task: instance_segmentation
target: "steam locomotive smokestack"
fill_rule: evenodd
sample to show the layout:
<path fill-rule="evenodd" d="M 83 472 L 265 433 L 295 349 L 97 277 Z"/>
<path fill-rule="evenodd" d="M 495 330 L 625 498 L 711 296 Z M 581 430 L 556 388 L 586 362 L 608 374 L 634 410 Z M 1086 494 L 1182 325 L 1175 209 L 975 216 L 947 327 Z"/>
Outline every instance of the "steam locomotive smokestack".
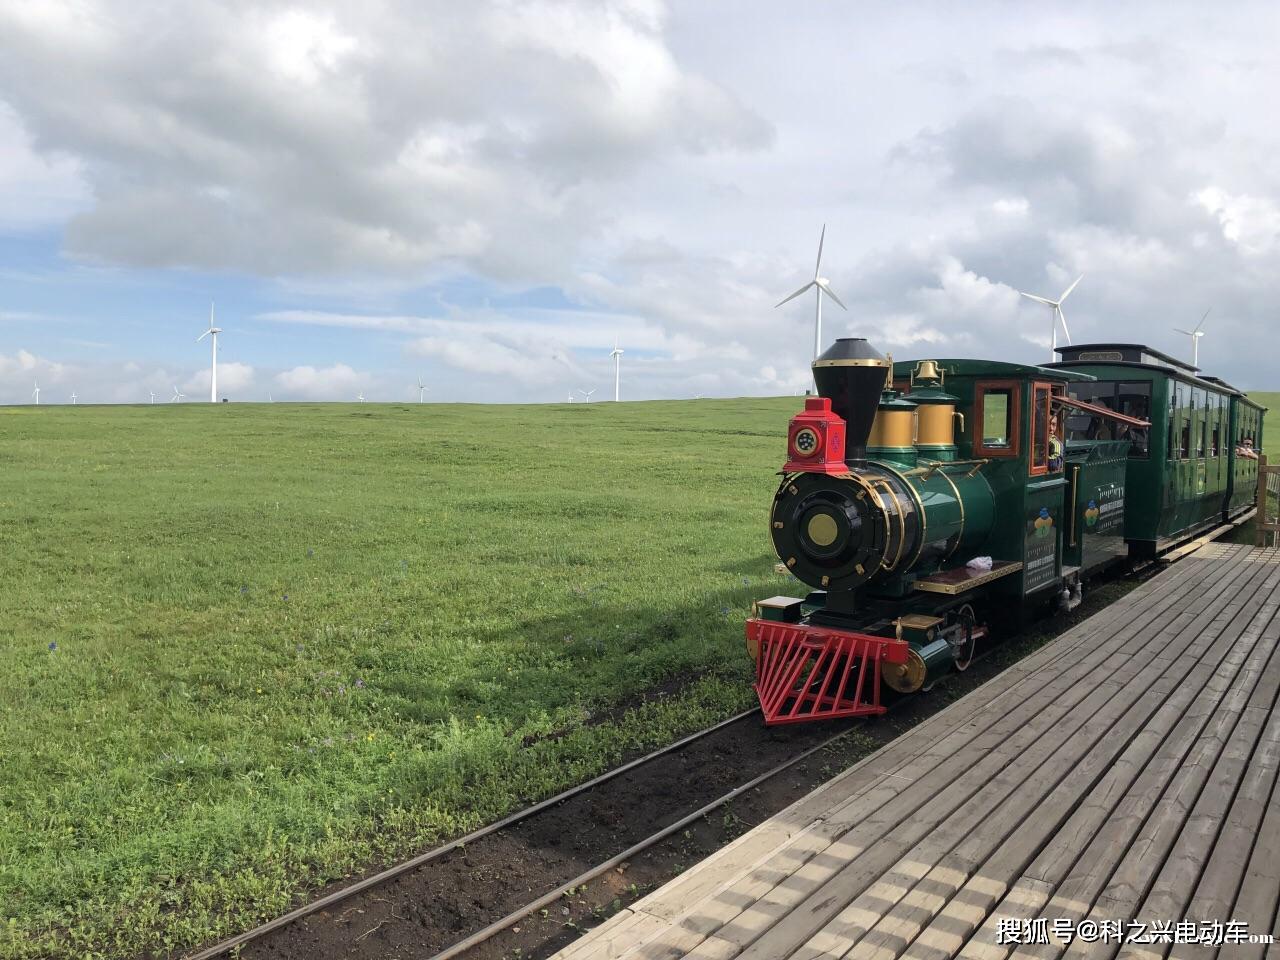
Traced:
<path fill-rule="evenodd" d="M 846 463 L 866 459 L 866 447 L 890 362 L 869 345 L 865 338 L 840 338 L 813 362 L 813 371 L 819 395 L 831 399 L 833 411 L 846 421 Z"/>

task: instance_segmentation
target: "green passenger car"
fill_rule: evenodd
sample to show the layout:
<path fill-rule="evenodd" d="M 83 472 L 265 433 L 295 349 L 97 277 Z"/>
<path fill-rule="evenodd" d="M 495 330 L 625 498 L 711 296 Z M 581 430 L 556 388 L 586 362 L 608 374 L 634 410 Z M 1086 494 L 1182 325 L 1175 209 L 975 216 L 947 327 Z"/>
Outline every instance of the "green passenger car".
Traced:
<path fill-rule="evenodd" d="M 1050 367 L 1092 375 L 1097 381 L 1073 388 L 1072 394 L 1081 400 L 1150 421 L 1150 430 L 1133 430 L 1069 417 L 1067 436 L 1094 439 L 1124 436 L 1131 440 L 1126 485 L 1130 491 L 1144 491 L 1144 496 L 1131 498 L 1126 513 L 1124 533 L 1134 555 L 1151 557 L 1252 507 L 1264 409 L 1222 379 L 1200 375 L 1198 369 L 1144 345 L 1105 343 L 1058 348 L 1063 360 Z"/>

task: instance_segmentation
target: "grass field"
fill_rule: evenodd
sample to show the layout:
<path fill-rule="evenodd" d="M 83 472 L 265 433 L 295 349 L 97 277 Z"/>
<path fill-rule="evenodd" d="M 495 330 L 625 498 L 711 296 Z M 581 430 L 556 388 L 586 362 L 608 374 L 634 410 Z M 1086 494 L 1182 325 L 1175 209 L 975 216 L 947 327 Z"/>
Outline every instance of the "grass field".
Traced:
<path fill-rule="evenodd" d="M 5 531 L 0 636 L 0 956 L 22 957 L 160 954 L 233 931 L 281 910 L 299 891 L 486 821 L 615 763 L 626 750 L 664 741 L 749 704 L 741 626 L 752 599 L 781 591 L 765 524 L 793 399 L 510 407 L 415 405 L 191 405 L 0 408 L 0 521 Z M 641 703 L 636 696 L 666 683 L 680 693 Z"/>
<path fill-rule="evenodd" d="M 1263 436 L 1263 450 L 1273 462 L 1280 458 L 1280 392 L 1250 392 L 1249 397 L 1256 402 L 1268 408 L 1268 412 L 1265 416 Z"/>

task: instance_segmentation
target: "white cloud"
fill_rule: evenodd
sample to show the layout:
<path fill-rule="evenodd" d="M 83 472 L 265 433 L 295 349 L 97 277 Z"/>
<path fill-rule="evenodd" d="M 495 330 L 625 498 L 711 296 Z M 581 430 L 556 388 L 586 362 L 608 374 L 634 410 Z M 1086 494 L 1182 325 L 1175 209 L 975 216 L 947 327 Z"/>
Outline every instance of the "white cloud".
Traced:
<path fill-rule="evenodd" d="M 72 156 L 92 189 L 92 205 L 70 222 L 66 239 L 72 253 L 93 261 L 140 266 L 191 266 L 272 275 L 357 270 L 417 274 L 446 260 L 497 277 L 533 278 L 568 267 L 585 240 L 609 222 L 602 191 L 674 156 L 755 149 L 768 143 L 771 128 L 727 91 L 679 63 L 669 43 L 661 6 L 623 1 L 459 4 L 444 0 L 311 11 L 278 2 L 249 7 L 206 0 L 169 9 L 108 2 L 34 17 L 25 4 L 0 7 L 0 86 L 44 153 Z"/>
<path fill-rule="evenodd" d="M 254 368 L 248 364 L 232 361 L 219 361 L 218 366 L 218 388 L 219 398 L 226 397 L 231 400 L 248 399 L 245 395 L 254 385 Z M 210 390 L 211 371 L 207 368 L 198 371 L 182 383 L 183 392 L 192 397 L 206 398 Z"/>
<path fill-rule="evenodd" d="M 358 372 L 347 364 L 339 363 L 328 367 L 299 366 L 278 373 L 274 378 L 274 384 L 281 392 L 281 399 L 331 400 L 352 401 L 362 390 L 369 396 L 372 379 L 369 374 Z"/>
<path fill-rule="evenodd" d="M 1193 198 L 1205 211 L 1217 218 L 1223 237 L 1245 254 L 1252 257 L 1268 254 L 1275 248 L 1280 237 L 1280 208 L 1272 199 L 1244 194 L 1233 195 L 1216 186 L 1208 186 L 1197 192 Z"/>

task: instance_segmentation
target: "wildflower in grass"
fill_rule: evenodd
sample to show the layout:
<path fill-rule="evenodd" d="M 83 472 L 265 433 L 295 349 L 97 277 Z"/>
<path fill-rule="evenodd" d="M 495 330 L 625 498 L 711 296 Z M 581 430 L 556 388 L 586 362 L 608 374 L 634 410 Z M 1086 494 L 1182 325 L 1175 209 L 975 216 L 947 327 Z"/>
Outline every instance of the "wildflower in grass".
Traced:
<path fill-rule="evenodd" d="M 355 682 L 355 688 L 364 688 L 365 684 L 362 678 L 357 678 Z"/>
<path fill-rule="evenodd" d="M 51 641 L 48 645 L 48 650 L 52 652 L 56 652 L 58 648 L 57 641 Z"/>

